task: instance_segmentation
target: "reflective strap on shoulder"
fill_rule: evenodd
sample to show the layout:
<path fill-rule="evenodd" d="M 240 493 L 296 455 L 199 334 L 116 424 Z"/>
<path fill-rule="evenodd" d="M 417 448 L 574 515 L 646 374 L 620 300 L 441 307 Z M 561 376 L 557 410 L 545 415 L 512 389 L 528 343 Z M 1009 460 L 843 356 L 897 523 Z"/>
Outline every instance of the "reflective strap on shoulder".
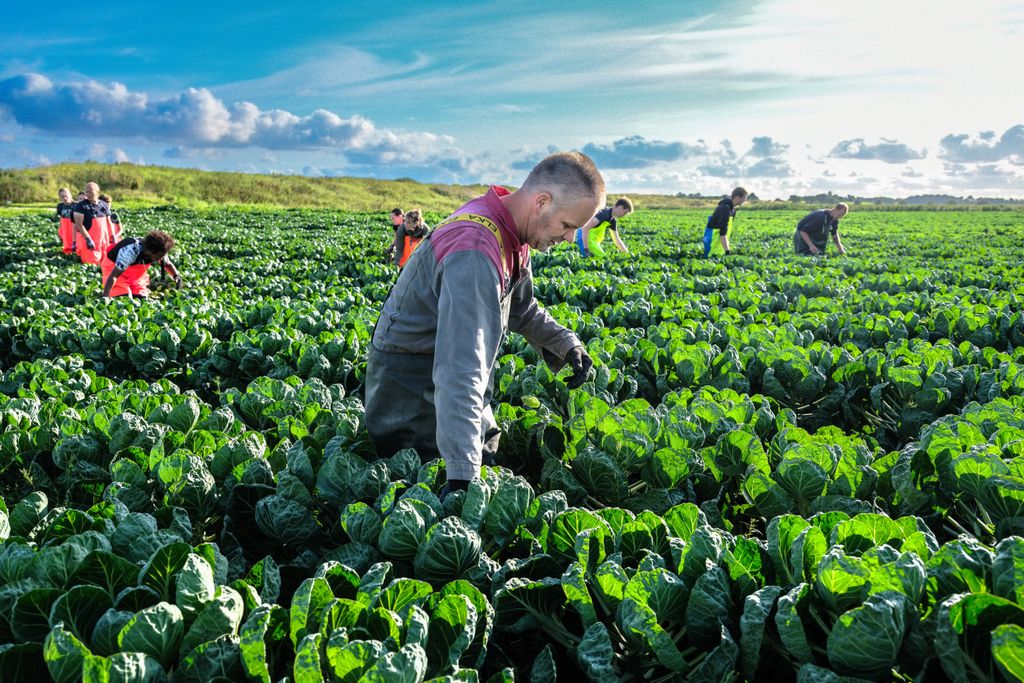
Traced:
<path fill-rule="evenodd" d="M 436 229 L 449 224 L 460 222 L 472 222 L 487 228 L 495 237 L 498 243 L 502 268 L 506 281 L 510 279 L 510 276 L 504 241 L 500 229 L 491 219 L 477 214 L 469 213 L 464 213 L 451 216 L 443 221 L 434 228 Z"/>

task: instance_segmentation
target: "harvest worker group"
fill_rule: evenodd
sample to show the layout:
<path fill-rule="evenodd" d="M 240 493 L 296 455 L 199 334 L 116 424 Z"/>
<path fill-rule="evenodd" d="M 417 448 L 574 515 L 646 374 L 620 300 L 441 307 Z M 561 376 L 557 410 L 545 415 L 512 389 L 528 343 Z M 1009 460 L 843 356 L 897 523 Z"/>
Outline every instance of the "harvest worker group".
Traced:
<path fill-rule="evenodd" d="M 496 454 L 499 432 L 491 407 L 494 366 L 504 337 L 509 330 L 524 336 L 555 372 L 568 363 L 574 372 L 566 384 L 573 389 L 585 382 L 593 364 L 577 336 L 554 320 L 535 300 L 529 249 L 543 251 L 561 242 L 569 242 L 605 200 L 604 180 L 589 157 L 576 152 L 552 154 L 536 165 L 515 193 L 494 185 L 485 195 L 472 200 L 436 227 L 413 253 L 384 304 L 368 352 L 365 386 L 365 422 L 381 458 L 405 448 L 415 448 L 423 459 L 443 457 L 447 473 L 446 491 L 464 488 Z"/>

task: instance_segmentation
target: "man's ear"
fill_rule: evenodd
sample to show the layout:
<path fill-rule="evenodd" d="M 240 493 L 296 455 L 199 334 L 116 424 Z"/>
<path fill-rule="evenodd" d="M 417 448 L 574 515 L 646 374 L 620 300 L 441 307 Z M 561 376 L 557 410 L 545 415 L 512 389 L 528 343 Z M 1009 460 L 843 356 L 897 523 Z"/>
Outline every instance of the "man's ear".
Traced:
<path fill-rule="evenodd" d="M 534 197 L 534 204 L 538 212 L 548 206 L 553 202 L 553 197 L 551 193 L 547 191 L 539 191 Z"/>

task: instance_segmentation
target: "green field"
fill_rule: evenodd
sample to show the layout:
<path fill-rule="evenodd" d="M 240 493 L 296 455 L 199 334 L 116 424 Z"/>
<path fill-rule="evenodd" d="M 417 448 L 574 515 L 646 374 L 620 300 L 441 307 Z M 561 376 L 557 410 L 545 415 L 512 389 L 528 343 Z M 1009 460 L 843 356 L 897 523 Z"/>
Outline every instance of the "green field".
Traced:
<path fill-rule="evenodd" d="M 130 235 L 161 227 L 180 240 L 173 257 L 188 287 L 158 289 L 152 299 L 101 301 L 98 271 L 60 256 L 55 226 L 39 211 L 0 218 L 0 680 L 117 681 L 555 681 L 1015 681 L 1024 672 L 1024 211 L 854 212 L 841 223 L 848 257 L 815 259 L 791 255 L 797 211 L 739 211 L 731 256 L 719 263 L 696 258 L 708 210 L 638 211 L 623 221 L 622 236 L 634 253 L 584 262 L 568 244 L 534 257 L 537 298 L 585 342 L 596 367 L 595 379 L 570 393 L 521 337 L 509 336 L 495 374 L 495 413 L 503 430 L 498 467 L 440 503 L 445 467 L 408 451 L 377 461 L 362 422 L 362 384 L 369 333 L 396 273 L 380 256 L 391 236 L 385 215 L 325 210 L 232 211 L 153 208 L 121 211 Z"/>

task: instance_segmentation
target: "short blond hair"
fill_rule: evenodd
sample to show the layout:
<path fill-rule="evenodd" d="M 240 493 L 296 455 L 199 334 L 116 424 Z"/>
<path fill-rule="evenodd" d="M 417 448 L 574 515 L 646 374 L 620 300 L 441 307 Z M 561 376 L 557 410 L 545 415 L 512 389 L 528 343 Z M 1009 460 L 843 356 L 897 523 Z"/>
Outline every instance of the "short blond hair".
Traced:
<path fill-rule="evenodd" d="M 846 203 L 842 202 L 840 202 L 835 205 L 834 210 L 838 210 L 841 209 L 844 213 L 848 213 L 849 211 L 849 207 Z"/>

